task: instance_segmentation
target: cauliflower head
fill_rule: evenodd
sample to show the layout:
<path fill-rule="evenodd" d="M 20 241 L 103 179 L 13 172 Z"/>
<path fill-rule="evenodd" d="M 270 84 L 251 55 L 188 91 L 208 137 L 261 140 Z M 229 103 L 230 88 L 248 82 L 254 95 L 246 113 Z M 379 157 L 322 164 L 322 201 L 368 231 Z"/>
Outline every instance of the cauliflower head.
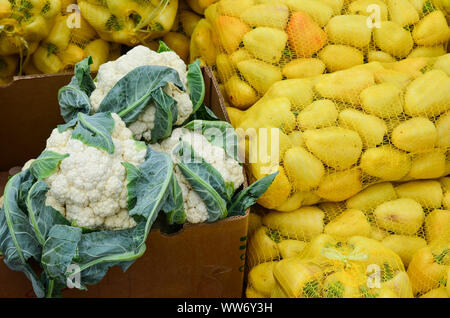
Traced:
<path fill-rule="evenodd" d="M 126 169 L 121 162 L 128 162 L 137 166 L 144 162 L 147 148 L 138 146 L 132 136 L 132 132 L 128 129 L 118 115 L 112 114 L 115 123 L 112 138 L 115 148 L 114 154 L 110 154 L 104 150 L 86 145 L 79 140 L 71 138 L 73 129 L 68 129 L 60 134 L 57 128 L 53 130 L 47 142 L 46 149 L 61 154 L 69 154 L 69 156 L 61 161 L 58 169 L 49 177 L 44 180 L 50 188 L 47 193 L 46 204 L 61 212 L 70 222 L 75 221 L 76 225 L 88 228 L 121 229 L 133 227 L 136 223 L 133 218 L 129 216 L 127 203 L 128 197 Z"/>
<path fill-rule="evenodd" d="M 222 176 L 225 182 L 232 182 L 235 190 L 243 184 L 244 180 L 243 168 L 235 159 L 227 155 L 223 148 L 212 144 L 208 141 L 206 137 L 199 133 L 185 128 L 178 128 L 172 131 L 171 137 L 166 139 L 159 144 L 149 145 L 156 151 L 164 152 L 171 155 L 174 165 L 174 172 L 183 194 L 184 207 L 186 214 L 186 220 L 190 223 L 198 223 L 205 222 L 208 218 L 208 214 L 207 207 L 201 198 L 188 182 L 176 164 L 176 156 L 173 152 L 181 141 L 189 143 L 196 154 L 204 158 L 204 160 L 213 166 Z"/>
<path fill-rule="evenodd" d="M 158 53 L 142 45 L 134 48 L 116 60 L 100 65 L 96 80 L 96 88 L 92 93 L 90 97 L 91 105 L 94 111 L 97 111 L 101 102 L 117 82 L 128 73 L 139 66 L 151 65 L 166 66 L 176 70 L 186 90 L 182 91 L 169 82 L 163 90 L 177 102 L 178 116 L 177 120 L 175 124 L 180 125 L 189 117 L 193 110 L 193 104 L 190 98 L 187 82 L 187 67 L 181 58 L 174 52 L 166 52 Z M 148 106 L 143 110 L 136 121 L 129 126 L 134 135 L 137 140 L 143 139 L 149 142 L 151 139 L 151 131 L 154 127 L 156 109 L 154 103 L 150 102 Z"/>

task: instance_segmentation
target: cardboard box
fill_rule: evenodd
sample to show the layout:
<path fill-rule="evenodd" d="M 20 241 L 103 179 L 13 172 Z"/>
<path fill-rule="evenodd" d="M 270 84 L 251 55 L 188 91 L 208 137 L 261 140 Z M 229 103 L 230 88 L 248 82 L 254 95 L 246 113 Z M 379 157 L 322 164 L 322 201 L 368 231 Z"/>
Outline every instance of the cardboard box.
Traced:
<path fill-rule="evenodd" d="M 63 293 L 63 297 L 241 297 L 242 293 L 248 220 L 248 211 L 244 217 L 231 217 L 211 224 L 185 225 L 180 232 L 169 235 L 164 234 L 157 230 L 152 230 L 147 241 L 147 252 L 133 264 L 127 272 L 123 273 L 119 267 L 113 267 L 99 284 L 90 286 L 88 292 L 66 289 Z M 57 95 L 59 88 L 70 82 L 71 74 L 28 76 L 17 78 L 10 85 L 0 87 L 0 106 L 2 113 L 0 120 L 0 147 L 3 151 L 0 157 L 0 189 L 1 193 L 9 175 L 8 170 L 12 167 L 21 166 L 29 159 L 37 157 L 45 147 L 45 142 L 54 127 L 63 122 L 59 114 Z M 31 284 L 22 273 L 9 270 L 4 263 L 0 261 L 0 297 L 34 297 Z M 205 104 L 211 107 L 215 114 L 223 120 L 228 120 L 222 97 L 219 92 L 217 84 L 210 70 L 205 68 L 203 72 L 206 86 Z"/>

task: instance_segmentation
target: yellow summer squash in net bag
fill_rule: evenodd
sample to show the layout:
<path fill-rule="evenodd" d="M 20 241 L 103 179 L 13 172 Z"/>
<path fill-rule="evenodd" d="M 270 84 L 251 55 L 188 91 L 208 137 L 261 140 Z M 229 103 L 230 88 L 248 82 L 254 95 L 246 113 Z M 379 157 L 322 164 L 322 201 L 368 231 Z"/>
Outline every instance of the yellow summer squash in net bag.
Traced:
<path fill-rule="evenodd" d="M 219 1 L 217 0 L 185 0 L 193 11 L 194 11 L 198 14 L 204 14 L 205 9 L 210 5 L 213 3 Z"/>
<path fill-rule="evenodd" d="M 449 149 L 450 101 L 449 54 L 436 58 L 407 59 L 400 62 L 388 63 L 374 62 L 349 69 L 308 79 L 290 79 L 275 82 L 260 100 L 245 111 L 235 110 L 230 111 L 231 119 L 241 138 L 241 147 L 247 156 L 247 166 L 251 181 L 258 179 L 278 169 L 279 173 L 272 185 L 258 202 L 266 208 L 282 211 L 293 211 L 302 206 L 328 201 L 337 202 L 348 199 L 372 184 L 389 181 L 401 182 L 419 179 L 435 179 L 449 174 Z M 399 201 L 399 205 L 409 206 L 407 202 Z"/>
<path fill-rule="evenodd" d="M 208 6 L 204 13 L 207 21 L 219 44 L 218 50 L 205 52 L 208 56 L 202 56 L 195 46 L 191 47 L 196 56 L 200 55 L 206 64 L 213 66 L 217 69 L 217 76 L 224 86 L 224 92 L 230 105 L 241 108 L 247 108 L 264 95 L 272 84 L 282 79 L 309 78 L 328 72 L 333 72 L 370 62 L 392 62 L 409 57 L 435 57 L 445 54 L 450 33 L 447 20 L 448 14 L 448 2 L 433 0 L 414 1 L 402 0 L 357 0 L 353 1 L 333 0 L 281 0 L 277 1 L 255 0 L 220 0 Z"/>
<path fill-rule="evenodd" d="M 166 0 L 136 1 L 129 0 L 117 1 L 79 0 L 78 4 L 82 15 L 97 32 L 103 40 L 120 43 L 131 46 L 139 44 L 144 44 L 169 32 L 175 20 L 178 6 L 178 0 Z"/>
<path fill-rule="evenodd" d="M 284 257 L 280 260 L 262 263 L 250 269 L 248 277 L 248 285 L 246 291 L 246 297 L 267 297 L 316 298 L 379 298 L 412 297 L 412 291 L 411 284 L 400 258 L 392 251 L 373 239 L 357 236 L 341 239 L 325 234 L 321 234 L 305 245 L 297 255 Z"/>
<path fill-rule="evenodd" d="M 395 255 L 396 261 L 393 268 L 404 268 L 399 275 L 403 283 L 393 280 L 387 285 L 396 286 L 397 290 L 386 290 L 382 287 L 373 294 L 373 289 L 368 296 L 387 297 L 410 297 L 414 296 L 427 297 L 447 297 L 446 286 L 449 265 L 450 215 L 446 199 L 449 193 L 450 177 L 445 177 L 434 180 L 420 180 L 401 183 L 385 182 L 372 185 L 345 201 L 339 202 L 325 202 L 312 206 L 302 207 L 292 212 L 266 211 L 260 210 L 258 215 L 253 217 L 262 221 L 254 225 L 255 229 L 249 237 L 248 258 L 249 273 L 263 269 L 267 275 L 268 267 L 261 266 L 267 262 L 280 264 L 270 268 L 277 283 L 284 287 L 284 295 L 291 297 L 309 297 L 304 291 L 305 284 L 311 281 L 311 271 L 318 270 L 322 262 L 311 262 L 311 259 L 323 256 L 323 247 L 331 242 L 357 242 L 365 250 L 382 249 L 384 254 Z M 331 297 L 325 292 L 327 283 L 335 282 L 336 275 L 344 286 L 341 297 L 362 297 L 367 292 L 360 289 L 361 282 L 367 280 L 365 276 L 350 276 L 345 272 L 334 275 L 336 269 L 330 269 L 331 278 L 323 277 L 321 273 L 316 279 L 319 290 L 317 297 Z M 266 290 L 257 289 L 258 284 L 249 279 L 247 298 L 251 296 L 254 291 L 265 297 L 282 297 L 275 283 L 271 285 L 271 294 Z M 373 254 L 370 262 L 363 265 L 377 264 L 384 267 L 385 261 L 380 261 L 379 254 Z M 399 292 L 398 287 L 407 281 L 409 286 L 406 291 Z M 340 255 L 335 251 L 331 251 L 333 255 Z M 281 267 L 277 276 L 277 266 Z"/>

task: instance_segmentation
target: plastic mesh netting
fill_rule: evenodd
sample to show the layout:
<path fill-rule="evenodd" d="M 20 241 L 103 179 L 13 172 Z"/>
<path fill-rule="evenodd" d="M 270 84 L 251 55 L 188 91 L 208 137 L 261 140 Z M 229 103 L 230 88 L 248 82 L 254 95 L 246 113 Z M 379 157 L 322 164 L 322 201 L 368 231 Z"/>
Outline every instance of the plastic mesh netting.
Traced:
<path fill-rule="evenodd" d="M 110 60 L 116 59 L 120 54 L 120 45 L 115 43 L 110 43 L 100 38 L 95 30 L 80 16 L 78 21 L 74 19 L 72 15 L 58 15 L 54 24 L 48 36 L 42 41 L 37 49 L 33 54 L 31 63 L 25 68 L 25 72 L 30 74 L 41 73 L 56 73 L 73 70 L 76 63 L 89 56 L 93 57 L 93 63 L 90 70 L 96 71 L 100 65 Z M 72 27 L 71 24 L 80 24 Z"/>
<path fill-rule="evenodd" d="M 450 214 L 449 205 L 450 177 L 437 180 L 424 180 L 401 183 L 386 182 L 373 185 L 345 201 L 321 204 L 301 208 L 291 212 L 266 211 L 251 214 L 247 265 L 249 269 L 246 297 L 410 297 L 414 296 L 429 297 L 448 297 L 448 276 L 450 272 Z"/>
<path fill-rule="evenodd" d="M 258 202 L 264 207 L 281 211 L 292 211 L 302 206 L 328 201 L 336 202 L 346 200 L 372 184 L 387 181 L 402 182 L 417 179 L 433 179 L 448 175 L 450 166 L 449 154 L 450 96 L 450 80 L 449 75 L 450 54 L 435 58 L 416 58 L 385 64 L 374 62 L 349 69 L 308 79 L 293 79 L 276 82 L 262 98 L 245 112 L 229 108 L 233 123 L 241 137 L 241 145 L 247 156 L 249 178 L 258 179 L 273 171 L 280 171 L 274 183 Z M 268 140 L 271 135 L 268 130 L 276 132 L 274 141 Z"/>
<path fill-rule="evenodd" d="M 426 0 L 239 0 L 221 0 L 209 6 L 204 12 L 206 18 L 198 25 L 191 49 L 191 58 L 201 57 L 205 64 L 216 67 L 218 76 L 224 85 L 224 90 L 230 104 L 241 109 L 248 108 L 266 93 L 272 84 L 282 79 L 302 78 L 315 76 L 327 72 L 332 72 L 369 62 L 391 62 L 409 57 L 428 57 L 446 54 L 449 35 L 447 20 L 448 7 L 440 1 Z"/>

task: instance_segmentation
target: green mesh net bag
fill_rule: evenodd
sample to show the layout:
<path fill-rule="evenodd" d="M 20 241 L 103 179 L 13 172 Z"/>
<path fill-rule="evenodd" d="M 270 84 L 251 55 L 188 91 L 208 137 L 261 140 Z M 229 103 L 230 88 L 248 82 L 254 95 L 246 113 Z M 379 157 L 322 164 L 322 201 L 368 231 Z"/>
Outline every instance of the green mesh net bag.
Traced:
<path fill-rule="evenodd" d="M 336 202 L 346 200 L 372 184 L 388 181 L 399 182 L 423 179 L 434 179 L 448 175 L 450 170 L 449 147 L 450 103 L 449 78 L 450 54 L 435 58 L 413 58 L 391 63 L 372 62 L 345 70 L 306 79 L 292 79 L 276 82 L 258 102 L 245 111 L 230 111 L 230 117 L 241 138 L 241 149 L 246 152 L 247 170 L 251 180 L 257 180 L 274 171 L 280 171 L 274 183 L 258 202 L 265 208 L 281 211 L 291 211 L 303 206 L 329 201 Z"/>
<path fill-rule="evenodd" d="M 328 202 L 301 208 L 291 212 L 262 211 L 250 214 L 249 241 L 247 257 L 248 273 L 246 297 L 395 297 L 450 297 L 448 286 L 450 271 L 450 212 L 449 208 L 450 178 L 445 177 L 437 180 L 423 180 L 400 183 L 385 182 L 370 186 L 358 194 L 342 202 Z"/>

